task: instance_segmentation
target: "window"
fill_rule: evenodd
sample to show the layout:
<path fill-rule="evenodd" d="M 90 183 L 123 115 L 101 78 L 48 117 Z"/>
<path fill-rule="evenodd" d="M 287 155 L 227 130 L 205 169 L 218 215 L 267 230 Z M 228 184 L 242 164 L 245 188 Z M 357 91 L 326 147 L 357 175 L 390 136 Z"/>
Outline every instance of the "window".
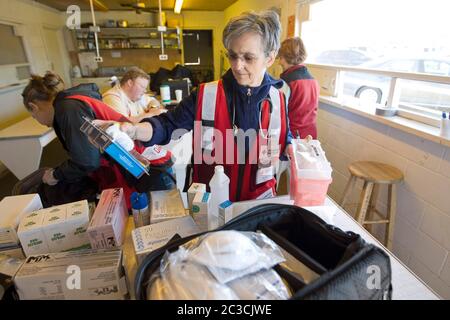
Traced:
<path fill-rule="evenodd" d="M 302 37 L 308 52 L 307 63 L 316 63 L 336 66 L 347 66 L 341 74 L 340 79 L 343 95 L 367 100 L 384 105 L 392 103 L 391 84 L 392 78 L 396 78 L 395 87 L 399 97 L 395 101 L 400 108 L 433 117 L 439 117 L 439 110 L 450 107 L 450 81 L 441 77 L 450 77 L 450 22 L 448 16 L 450 5 L 449 0 L 431 0 L 425 1 L 409 0 L 322 0 L 311 3 L 309 20 L 302 23 Z M 352 67 L 387 71 L 381 74 L 358 72 Z M 415 74 L 427 76 L 414 77 Z"/>

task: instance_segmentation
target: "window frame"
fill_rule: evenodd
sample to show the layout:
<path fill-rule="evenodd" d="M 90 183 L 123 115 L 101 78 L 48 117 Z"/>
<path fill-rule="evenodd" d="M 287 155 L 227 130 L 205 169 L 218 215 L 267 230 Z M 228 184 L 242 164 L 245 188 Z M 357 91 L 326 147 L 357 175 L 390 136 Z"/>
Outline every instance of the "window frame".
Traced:
<path fill-rule="evenodd" d="M 336 88 L 334 97 L 340 98 L 344 98 L 342 77 L 340 75 L 341 72 L 354 72 L 386 76 L 391 78 L 389 88 L 387 94 L 387 108 L 395 108 L 398 110 L 397 115 L 398 116 L 410 119 L 430 125 L 435 127 L 439 127 L 441 121 L 434 114 L 432 110 L 423 108 L 423 107 L 411 105 L 399 102 L 397 80 L 411 80 L 434 83 L 438 83 L 450 85 L 450 76 L 442 76 L 419 73 L 406 72 L 388 71 L 358 67 L 346 66 L 339 66 L 328 64 L 306 63 L 305 65 L 310 68 L 335 71 L 336 75 L 336 78 L 331 80 Z M 436 110 L 443 111 L 450 112 L 450 107 L 437 107 Z M 324 85 L 319 77 L 318 81 L 322 88 Z M 325 80 L 330 84 L 330 79 Z"/>

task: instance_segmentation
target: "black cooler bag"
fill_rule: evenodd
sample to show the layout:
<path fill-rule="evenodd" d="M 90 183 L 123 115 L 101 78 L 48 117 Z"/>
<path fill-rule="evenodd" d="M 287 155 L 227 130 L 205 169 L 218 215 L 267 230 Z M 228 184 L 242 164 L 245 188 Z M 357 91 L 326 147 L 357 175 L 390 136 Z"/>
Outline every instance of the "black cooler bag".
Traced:
<path fill-rule="evenodd" d="M 251 209 L 230 221 L 222 227 L 210 232 L 224 230 L 247 231 L 261 231 L 291 255 L 320 276 L 311 282 L 307 284 L 287 270 L 278 265 L 274 268 L 289 285 L 293 292 L 291 299 L 298 300 L 341 300 L 345 299 L 356 300 L 374 300 L 391 299 L 392 294 L 390 258 L 382 249 L 364 241 L 359 235 L 352 232 L 345 232 L 338 228 L 327 223 L 314 214 L 302 208 L 290 205 L 266 204 Z M 201 233 L 189 237 L 174 239 L 164 246 L 152 252 L 146 257 L 138 268 L 135 281 L 136 299 L 146 299 L 146 287 L 152 274 L 158 271 L 161 259 L 166 251 L 173 252 L 177 250 L 179 246 L 203 234 Z"/>

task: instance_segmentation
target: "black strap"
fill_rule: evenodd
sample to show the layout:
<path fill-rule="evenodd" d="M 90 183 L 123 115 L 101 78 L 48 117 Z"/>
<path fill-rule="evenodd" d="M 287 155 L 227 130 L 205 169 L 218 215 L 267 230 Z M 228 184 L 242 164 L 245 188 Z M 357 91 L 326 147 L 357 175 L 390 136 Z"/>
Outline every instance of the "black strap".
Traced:
<path fill-rule="evenodd" d="M 186 169 L 186 173 L 184 185 L 183 190 L 183 192 L 187 192 L 189 187 L 191 183 L 191 175 L 193 168 L 193 159 L 194 155 L 192 153 L 191 159 L 191 163 L 187 164 Z"/>

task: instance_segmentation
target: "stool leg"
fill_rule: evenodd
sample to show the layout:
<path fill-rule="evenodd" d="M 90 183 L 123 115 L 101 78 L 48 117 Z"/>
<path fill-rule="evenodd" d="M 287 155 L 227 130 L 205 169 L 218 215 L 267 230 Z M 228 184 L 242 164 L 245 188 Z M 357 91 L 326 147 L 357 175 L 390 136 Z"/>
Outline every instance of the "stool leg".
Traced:
<path fill-rule="evenodd" d="M 361 193 L 360 199 L 356 215 L 356 220 L 362 225 L 363 225 L 366 218 L 366 215 L 370 200 L 372 191 L 373 189 L 374 183 L 370 182 L 365 182 L 364 185 L 363 189 Z"/>
<path fill-rule="evenodd" d="M 374 219 L 374 212 L 376 209 L 376 202 L 378 197 L 379 189 L 379 184 L 374 184 L 372 193 L 370 199 L 369 206 L 367 214 L 367 220 L 373 221 Z M 372 224 L 369 224 L 366 229 L 370 232 L 372 233 L 373 229 Z"/>
<path fill-rule="evenodd" d="M 387 219 L 389 220 L 387 228 L 385 235 L 385 246 L 390 250 L 392 250 L 392 241 L 395 223 L 396 205 L 396 185 L 392 184 L 390 186 L 389 184 L 388 197 L 388 210 Z"/>
<path fill-rule="evenodd" d="M 351 175 L 344 190 L 344 192 L 340 201 L 340 205 L 343 209 L 350 193 L 356 180 L 356 177 L 352 175 Z"/>

